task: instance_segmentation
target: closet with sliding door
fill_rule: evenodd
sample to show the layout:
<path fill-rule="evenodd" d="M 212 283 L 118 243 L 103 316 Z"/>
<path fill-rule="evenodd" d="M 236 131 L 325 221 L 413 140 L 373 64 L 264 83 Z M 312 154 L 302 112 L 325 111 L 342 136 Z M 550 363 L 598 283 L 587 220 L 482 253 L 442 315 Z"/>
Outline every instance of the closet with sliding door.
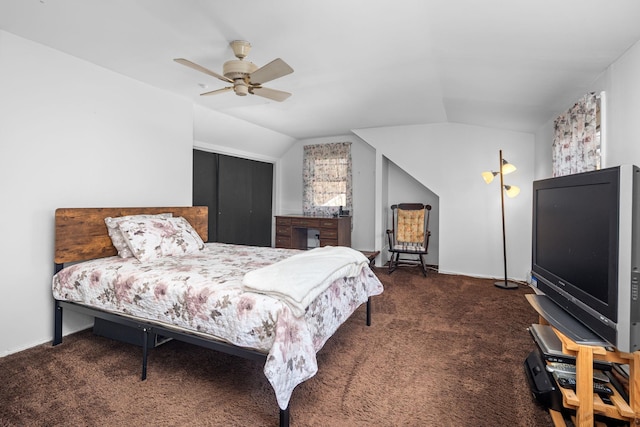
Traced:
<path fill-rule="evenodd" d="M 194 149 L 193 154 L 193 206 L 209 206 L 209 241 L 259 246 L 271 246 L 272 224 L 273 164 Z"/>

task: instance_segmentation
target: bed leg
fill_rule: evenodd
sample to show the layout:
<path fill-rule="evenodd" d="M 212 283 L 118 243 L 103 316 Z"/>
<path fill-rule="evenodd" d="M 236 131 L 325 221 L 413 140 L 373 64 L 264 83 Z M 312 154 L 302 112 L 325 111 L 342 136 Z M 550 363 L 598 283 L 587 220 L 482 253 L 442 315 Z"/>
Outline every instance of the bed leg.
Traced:
<path fill-rule="evenodd" d="M 289 427 L 290 420 L 290 416 L 289 407 L 285 408 L 287 409 L 280 409 L 280 419 L 279 426 L 282 427 Z"/>
<path fill-rule="evenodd" d="M 369 297 L 366 304 L 366 324 L 367 326 L 371 326 L 371 297 Z"/>
<path fill-rule="evenodd" d="M 55 300 L 54 307 L 54 337 L 52 345 L 55 346 L 62 342 L 62 318 L 63 310 L 61 306 L 59 305 L 59 301 Z"/>
<path fill-rule="evenodd" d="M 62 342 L 62 314 L 63 310 L 60 305 L 58 300 L 54 300 L 54 337 L 52 345 L 55 346 Z M 59 263 L 54 263 L 54 275 L 61 271 L 65 264 Z"/>
<path fill-rule="evenodd" d="M 143 328 L 142 347 L 143 352 L 142 361 L 142 370 L 141 379 L 142 381 L 146 380 L 147 374 L 147 368 L 148 346 L 148 341 L 149 329 L 147 328 Z"/>

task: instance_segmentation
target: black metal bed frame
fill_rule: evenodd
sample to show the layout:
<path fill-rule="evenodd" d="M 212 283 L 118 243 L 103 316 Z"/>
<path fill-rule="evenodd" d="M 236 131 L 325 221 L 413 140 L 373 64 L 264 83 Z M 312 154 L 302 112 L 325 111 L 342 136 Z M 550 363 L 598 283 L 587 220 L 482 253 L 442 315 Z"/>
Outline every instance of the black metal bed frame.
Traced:
<path fill-rule="evenodd" d="M 54 337 L 52 345 L 55 346 L 62 343 L 62 326 L 63 308 L 67 308 L 79 313 L 99 318 L 142 331 L 142 367 L 141 380 L 145 380 L 147 376 L 148 338 L 151 333 L 156 333 L 164 337 L 171 338 L 187 343 L 256 361 L 266 362 L 267 355 L 257 351 L 236 346 L 224 342 L 206 338 L 162 326 L 143 320 L 125 317 L 120 315 L 76 303 L 58 300 L 54 300 Z M 290 415 L 289 406 L 285 409 L 279 408 L 279 427 L 289 427 L 290 421 Z M 366 325 L 371 326 L 371 298 L 369 297 L 366 303 Z M 55 263 L 54 270 L 56 274 L 63 268 L 63 264 Z"/>

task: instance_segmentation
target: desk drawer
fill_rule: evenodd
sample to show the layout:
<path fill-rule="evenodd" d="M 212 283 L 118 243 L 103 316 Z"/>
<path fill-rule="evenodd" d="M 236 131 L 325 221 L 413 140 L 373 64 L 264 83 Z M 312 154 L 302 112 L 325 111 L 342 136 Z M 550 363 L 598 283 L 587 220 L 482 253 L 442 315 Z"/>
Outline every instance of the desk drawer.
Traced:
<path fill-rule="evenodd" d="M 338 246 L 338 240 L 336 239 L 322 239 L 321 237 L 320 242 L 320 246 Z"/>
<path fill-rule="evenodd" d="M 276 235 L 279 236 L 290 236 L 291 234 L 291 229 L 290 225 L 284 225 L 286 226 L 281 225 L 277 225 L 276 228 Z"/>
<path fill-rule="evenodd" d="M 337 229 L 338 227 L 338 220 L 324 219 L 322 220 L 320 220 L 320 227 L 325 228 Z"/>
<path fill-rule="evenodd" d="M 320 224 L 320 220 L 315 218 L 292 218 L 291 221 L 291 226 L 295 227 L 314 228 L 319 228 Z"/>
<path fill-rule="evenodd" d="M 283 217 L 276 217 L 276 226 L 289 226 L 291 223 L 291 218 Z"/>
<path fill-rule="evenodd" d="M 291 238 L 288 236 L 276 236 L 275 247 L 278 248 L 291 248 Z"/>
<path fill-rule="evenodd" d="M 330 229 L 322 228 L 320 231 L 320 238 L 323 239 L 335 239 L 337 242 L 338 236 L 338 230 L 336 229 Z"/>

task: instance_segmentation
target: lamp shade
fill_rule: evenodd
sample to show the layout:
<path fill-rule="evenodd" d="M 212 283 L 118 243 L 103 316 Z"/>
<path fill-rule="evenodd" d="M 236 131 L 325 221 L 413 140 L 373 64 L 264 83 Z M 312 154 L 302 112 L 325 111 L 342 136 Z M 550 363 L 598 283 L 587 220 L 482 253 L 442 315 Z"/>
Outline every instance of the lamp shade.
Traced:
<path fill-rule="evenodd" d="M 509 162 L 504 159 L 503 158 L 502 168 L 501 168 L 503 176 L 504 175 L 514 172 L 517 168 L 514 165 L 509 163 Z"/>
<path fill-rule="evenodd" d="M 520 192 L 520 188 L 516 186 L 512 185 L 505 185 L 504 188 L 508 197 L 512 198 L 517 196 Z"/>
<path fill-rule="evenodd" d="M 486 172 L 482 172 L 482 176 L 486 183 L 488 184 L 492 182 L 494 178 L 498 173 L 499 172 L 492 172 L 484 171 Z"/>

